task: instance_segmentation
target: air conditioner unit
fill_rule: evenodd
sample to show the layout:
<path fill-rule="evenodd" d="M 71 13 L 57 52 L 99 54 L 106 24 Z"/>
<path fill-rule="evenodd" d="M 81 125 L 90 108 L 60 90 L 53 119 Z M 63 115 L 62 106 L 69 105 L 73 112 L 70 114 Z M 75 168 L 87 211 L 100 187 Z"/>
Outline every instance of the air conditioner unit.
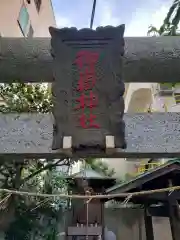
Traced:
<path fill-rule="evenodd" d="M 157 90 L 156 90 L 158 95 L 161 96 L 172 96 L 173 95 L 174 87 L 166 85 L 158 84 L 157 86 Z"/>
<path fill-rule="evenodd" d="M 176 104 L 180 104 L 180 88 L 176 88 L 173 92 L 173 96 L 176 102 Z"/>

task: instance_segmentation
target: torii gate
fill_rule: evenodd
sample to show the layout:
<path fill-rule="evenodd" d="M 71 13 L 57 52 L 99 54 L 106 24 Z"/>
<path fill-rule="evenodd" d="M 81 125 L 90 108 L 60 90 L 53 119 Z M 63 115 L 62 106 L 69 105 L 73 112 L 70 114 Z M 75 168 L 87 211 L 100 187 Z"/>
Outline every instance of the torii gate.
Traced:
<path fill-rule="evenodd" d="M 124 158 L 128 157 L 137 158 L 154 157 L 175 157 L 179 156 L 180 139 L 179 136 L 180 127 L 179 123 L 180 117 L 179 113 L 137 113 L 132 114 L 126 113 L 124 117 L 126 128 L 126 135 L 127 149 L 123 150 L 118 148 L 114 151 L 110 151 L 109 154 L 101 152 L 101 156 L 95 152 L 91 152 L 91 155 L 98 157 L 113 157 Z M 149 37 L 125 38 L 125 50 L 123 70 L 123 76 L 124 82 L 180 82 L 180 37 L 164 36 L 162 37 Z M 21 114 L 0 114 L 0 156 L 4 155 L 31 158 L 47 157 L 49 158 L 62 157 L 68 154 L 62 149 L 52 150 L 53 128 L 53 120 L 51 114 L 29 114 L 23 113 Z M 51 48 L 50 39 L 46 38 L 36 38 L 32 39 L 20 38 L 0 38 L 0 82 L 4 83 L 8 83 L 18 79 L 24 82 L 46 82 L 53 83 L 53 59 L 51 55 Z M 85 157 L 90 153 L 84 152 L 79 152 L 68 155 L 72 157 Z M 72 146 L 64 146 L 68 148 Z"/>
<path fill-rule="evenodd" d="M 118 120 L 122 118 L 124 111 L 122 95 L 124 90 L 124 84 L 121 78 L 123 72 L 124 82 L 180 82 L 180 37 L 172 37 L 123 38 L 124 30 L 124 25 L 115 28 L 111 27 L 99 28 L 95 30 L 87 29 L 78 30 L 73 28 L 61 30 L 50 28 L 50 32 L 52 36 L 50 45 L 50 39 L 38 38 L 33 39 L 17 38 L 0 38 L 0 83 L 7 83 L 17 80 L 25 82 L 47 82 L 52 83 L 54 107 L 53 111 L 54 119 L 51 114 L 30 113 L 14 114 L 0 114 L 0 157 L 4 155 L 10 159 L 19 158 L 45 158 L 52 159 L 66 157 L 70 157 L 74 158 L 91 156 L 98 157 L 136 158 L 165 157 L 176 157 L 180 155 L 180 140 L 179 136 L 180 128 L 180 113 L 143 113 L 125 114 L 124 119 L 126 128 L 125 135 L 127 149 L 122 139 L 124 138 L 123 126 L 122 121 L 120 129 Z M 91 50 L 94 49 L 91 65 L 95 64 L 100 51 L 102 59 L 98 63 L 98 69 L 92 69 L 98 76 L 98 80 L 104 82 L 99 85 L 99 91 L 105 95 L 105 100 L 110 101 L 116 101 L 116 108 L 110 110 L 102 107 L 106 101 L 101 101 L 101 106 L 96 112 L 100 115 L 101 123 L 108 128 L 102 131 L 104 139 L 102 140 L 101 129 L 97 131 L 97 125 L 94 123 L 95 130 L 91 131 L 80 131 L 74 122 L 73 114 L 71 110 L 71 103 L 68 101 L 73 98 L 74 93 L 71 88 L 74 84 L 73 80 L 77 78 L 77 71 L 75 70 L 74 61 L 80 65 L 79 60 L 74 58 L 79 48 L 83 50 L 78 57 L 84 53 L 84 48 L 86 54 L 92 54 Z M 100 142 L 104 144 L 105 148 L 97 150 L 95 146 Z M 122 142 L 115 141 L 115 137 L 120 137 Z M 89 105 L 90 109 L 94 103 L 94 95 L 92 96 L 93 102 Z M 77 151 L 76 146 L 84 146 Z M 71 137 L 71 128 L 75 130 Z M 124 41 L 125 43 L 125 55 L 123 58 L 124 52 Z M 122 61 L 124 57 L 124 64 L 122 69 Z M 90 143 L 90 149 L 85 147 Z M 114 118 L 109 121 L 111 114 Z M 68 97 L 62 97 L 63 94 L 68 95 Z M 120 90 L 120 99 L 117 98 Z M 77 90 L 81 90 L 81 84 Z M 113 98 L 116 91 L 116 99 Z M 118 118 L 114 112 L 114 111 L 118 113 Z M 109 128 L 109 122 L 113 124 Z M 104 116 L 107 119 L 105 124 Z M 80 105 L 81 109 L 85 107 Z M 177 236 L 173 237 L 176 240 Z M 107 95 L 111 93 L 110 97 Z"/>

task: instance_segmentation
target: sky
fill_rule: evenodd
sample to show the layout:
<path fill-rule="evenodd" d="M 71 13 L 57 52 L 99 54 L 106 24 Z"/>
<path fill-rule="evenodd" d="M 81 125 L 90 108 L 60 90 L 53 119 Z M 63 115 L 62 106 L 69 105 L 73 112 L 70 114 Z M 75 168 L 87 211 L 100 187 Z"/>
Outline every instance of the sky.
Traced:
<path fill-rule="evenodd" d="M 93 28 L 100 26 L 112 25 L 115 26 L 122 24 L 125 24 L 125 36 L 131 37 L 142 36 L 147 36 L 148 26 L 152 25 L 158 28 L 161 26 L 171 4 L 172 4 L 173 0 L 97 0 L 96 10 L 95 15 Z M 93 0 L 52 0 L 54 10 L 57 24 L 57 27 L 61 28 L 64 27 L 75 27 L 79 29 L 85 27 L 89 27 L 92 8 Z"/>

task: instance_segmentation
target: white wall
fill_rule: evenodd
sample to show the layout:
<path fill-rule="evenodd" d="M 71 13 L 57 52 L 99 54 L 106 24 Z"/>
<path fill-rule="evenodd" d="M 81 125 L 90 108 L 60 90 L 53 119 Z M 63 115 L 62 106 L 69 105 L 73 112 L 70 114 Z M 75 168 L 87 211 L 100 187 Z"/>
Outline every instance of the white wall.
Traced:
<path fill-rule="evenodd" d="M 125 112 L 144 112 L 149 107 L 153 100 L 152 89 L 152 84 L 150 83 L 130 83 L 129 85 L 125 99 Z"/>
<path fill-rule="evenodd" d="M 125 112 L 142 112 L 147 111 L 147 110 L 153 101 L 152 88 L 152 84 L 150 83 L 129 83 L 126 87 L 126 92 L 124 97 L 125 103 Z M 109 166 L 109 167 L 114 169 L 116 173 L 115 172 L 115 177 L 125 178 L 126 173 L 132 173 L 136 171 L 138 167 L 136 167 L 139 162 L 139 159 L 129 159 L 112 158 L 108 159 L 104 159 L 104 160 Z"/>

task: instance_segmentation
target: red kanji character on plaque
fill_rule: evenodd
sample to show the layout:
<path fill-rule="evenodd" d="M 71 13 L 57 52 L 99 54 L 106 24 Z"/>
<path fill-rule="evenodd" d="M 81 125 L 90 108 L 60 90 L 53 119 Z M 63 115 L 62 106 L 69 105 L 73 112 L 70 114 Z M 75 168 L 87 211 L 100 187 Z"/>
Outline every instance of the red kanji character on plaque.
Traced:
<path fill-rule="evenodd" d="M 95 52 L 85 51 L 87 50 L 81 50 L 83 51 L 79 51 L 76 56 L 75 62 L 77 66 L 78 66 L 81 71 L 83 67 L 84 66 L 86 65 L 91 66 L 95 66 L 95 64 L 96 64 L 99 57 L 99 54 Z"/>
<path fill-rule="evenodd" d="M 78 83 L 77 90 L 81 92 L 85 91 L 90 90 L 95 86 L 96 79 L 95 77 L 95 73 L 94 69 L 92 72 L 90 68 L 89 70 L 88 67 L 86 67 L 84 72 L 80 72 L 80 75 Z"/>
<path fill-rule="evenodd" d="M 96 115 L 91 114 L 91 112 L 89 115 L 85 115 L 84 112 L 80 117 L 80 126 L 83 128 L 100 128 L 99 124 L 95 123 L 96 117 L 97 119 Z"/>
<path fill-rule="evenodd" d="M 84 109 L 87 107 L 92 109 L 92 108 L 96 107 L 98 103 L 98 99 L 96 95 L 91 91 L 90 91 L 89 95 L 82 94 L 78 99 L 75 100 L 80 104 L 75 108 L 75 110 Z"/>
<path fill-rule="evenodd" d="M 96 79 L 95 78 L 95 65 L 98 59 L 99 55 L 98 53 L 86 51 L 81 51 L 77 54 L 75 62 L 79 68 L 80 70 L 80 78 L 79 78 L 77 90 L 80 91 L 86 91 L 91 89 L 94 87 Z"/>
<path fill-rule="evenodd" d="M 96 118 L 96 116 L 92 114 L 92 112 L 87 115 L 83 114 L 86 107 L 91 109 L 97 106 L 98 102 L 97 96 L 91 91 L 88 92 L 88 95 L 83 92 L 89 90 L 90 90 L 94 87 L 96 79 L 95 72 L 95 65 L 98 59 L 99 55 L 98 53 L 84 50 L 78 52 L 75 61 L 80 71 L 78 85 L 76 90 L 83 93 L 76 100 L 77 103 L 78 101 L 78 104 L 75 110 L 83 109 L 82 115 L 80 117 L 80 126 L 83 128 L 100 128 L 100 126 L 95 122 Z"/>

